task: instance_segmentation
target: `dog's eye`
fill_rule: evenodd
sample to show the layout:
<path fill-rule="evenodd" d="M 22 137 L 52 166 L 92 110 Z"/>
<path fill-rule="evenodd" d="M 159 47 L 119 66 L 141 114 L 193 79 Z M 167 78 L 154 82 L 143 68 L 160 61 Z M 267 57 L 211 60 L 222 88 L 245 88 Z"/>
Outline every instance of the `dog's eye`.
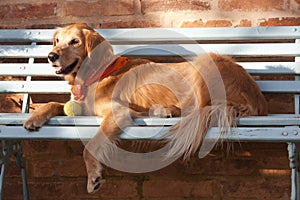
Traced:
<path fill-rule="evenodd" d="M 59 43 L 59 39 L 57 37 L 56 39 L 56 43 Z"/>
<path fill-rule="evenodd" d="M 79 44 L 79 40 L 78 39 L 74 39 L 70 41 L 70 45 L 76 46 L 75 45 Z"/>

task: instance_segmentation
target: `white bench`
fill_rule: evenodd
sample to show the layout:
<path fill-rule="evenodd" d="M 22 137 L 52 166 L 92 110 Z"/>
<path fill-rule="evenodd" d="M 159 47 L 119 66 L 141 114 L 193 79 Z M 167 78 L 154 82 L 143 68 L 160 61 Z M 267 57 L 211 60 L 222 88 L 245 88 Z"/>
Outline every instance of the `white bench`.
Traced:
<path fill-rule="evenodd" d="M 300 80 L 300 26 L 292 27 L 257 27 L 223 28 L 145 29 L 102 29 L 98 30 L 106 39 L 112 43 L 116 54 L 128 56 L 153 57 L 171 57 L 190 56 L 209 51 L 241 58 L 248 61 L 239 63 L 249 71 L 249 73 L 262 76 L 267 75 L 287 75 L 292 78 L 285 80 L 269 80 L 257 81 L 263 93 L 285 93 L 294 95 L 294 113 L 290 114 L 286 111 L 280 114 L 275 114 L 265 117 L 253 117 L 241 118 L 237 128 L 232 129 L 232 133 L 221 138 L 230 141 L 267 142 L 288 142 L 289 157 L 290 161 L 292 185 L 291 200 L 300 200 L 299 152 L 300 132 L 300 108 L 299 104 Z M 22 113 L 0 113 L 0 139 L 5 141 L 5 145 L 1 146 L 0 161 L 2 165 L 0 179 L 0 196 L 2 196 L 3 181 L 5 170 L 11 156 L 15 156 L 21 167 L 22 171 L 24 200 L 29 198 L 26 181 L 26 173 L 22 151 L 22 140 L 78 140 L 91 138 L 92 129 L 96 130 L 101 123 L 101 119 L 90 116 L 67 117 L 61 116 L 53 118 L 37 132 L 28 132 L 21 126 L 28 117 L 29 99 L 31 94 L 47 94 L 51 93 L 68 94 L 70 90 L 65 81 L 56 79 L 50 80 L 33 80 L 34 77 L 54 77 L 55 74 L 46 62 L 46 58 L 51 48 L 51 43 L 54 30 L 0 30 L 0 76 L 22 76 L 24 81 L 0 81 L 0 93 L 24 93 Z M 138 125 L 128 128 L 126 132 L 121 135 L 121 139 L 135 139 L 140 138 L 145 139 L 145 132 L 148 139 L 156 139 L 172 125 L 179 121 L 179 118 L 156 119 L 142 118 L 136 120 Z M 210 128 L 206 138 L 219 138 L 217 128 Z M 24 63 L 15 63 L 20 60 Z M 160 130 L 158 134 L 153 134 Z M 138 133 L 143 132 L 143 136 Z"/>

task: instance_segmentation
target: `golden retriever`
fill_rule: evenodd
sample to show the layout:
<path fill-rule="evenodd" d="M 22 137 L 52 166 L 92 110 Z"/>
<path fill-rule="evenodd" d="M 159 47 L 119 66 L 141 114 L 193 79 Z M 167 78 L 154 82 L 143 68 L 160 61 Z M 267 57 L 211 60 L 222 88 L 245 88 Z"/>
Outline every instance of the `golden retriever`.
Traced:
<path fill-rule="evenodd" d="M 171 136 L 167 143 L 169 150 L 165 157 L 174 157 L 183 156 L 187 158 L 198 150 L 204 142 L 203 138 L 210 126 L 215 125 L 220 126 L 220 134 L 229 130 L 230 126 L 234 126 L 235 118 L 253 115 L 267 115 L 267 104 L 257 84 L 247 72 L 230 58 L 212 53 L 200 55 L 190 62 L 162 65 L 143 59 L 116 57 L 113 53 L 112 47 L 101 35 L 85 24 L 74 24 L 62 28 L 58 28 L 53 39 L 53 49 L 48 56 L 49 63 L 54 67 L 57 74 L 64 77 L 72 87 L 72 93 L 71 98 L 77 100 L 82 106 L 84 115 L 95 115 L 103 118 L 103 122 L 95 136 L 88 142 L 83 153 L 88 176 L 87 189 L 90 194 L 97 191 L 103 183 L 101 161 L 107 163 L 109 159 L 113 159 L 116 141 L 123 129 L 133 123 L 132 119 L 142 116 L 149 115 L 161 117 L 183 117 L 179 123 L 172 127 L 169 132 Z M 29 130 L 36 130 L 52 117 L 64 114 L 63 110 L 64 104 L 51 102 L 35 111 L 29 119 L 25 122 L 24 127 Z"/>

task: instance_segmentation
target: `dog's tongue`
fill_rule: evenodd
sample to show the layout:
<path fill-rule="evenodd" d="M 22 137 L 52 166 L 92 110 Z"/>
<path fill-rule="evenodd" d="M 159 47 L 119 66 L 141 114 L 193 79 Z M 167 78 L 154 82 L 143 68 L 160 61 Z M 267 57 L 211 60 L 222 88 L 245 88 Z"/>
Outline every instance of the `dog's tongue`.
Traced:
<path fill-rule="evenodd" d="M 58 72 L 62 70 L 62 67 L 54 65 L 53 67 L 54 67 L 56 72 Z"/>

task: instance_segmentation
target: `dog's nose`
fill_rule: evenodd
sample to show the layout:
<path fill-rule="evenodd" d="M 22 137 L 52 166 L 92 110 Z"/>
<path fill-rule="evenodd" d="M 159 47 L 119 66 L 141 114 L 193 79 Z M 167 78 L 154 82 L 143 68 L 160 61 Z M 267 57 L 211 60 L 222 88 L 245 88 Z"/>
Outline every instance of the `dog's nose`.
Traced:
<path fill-rule="evenodd" d="M 51 52 L 48 54 L 48 58 L 51 62 L 55 62 L 59 57 L 59 55 L 53 52 Z"/>

